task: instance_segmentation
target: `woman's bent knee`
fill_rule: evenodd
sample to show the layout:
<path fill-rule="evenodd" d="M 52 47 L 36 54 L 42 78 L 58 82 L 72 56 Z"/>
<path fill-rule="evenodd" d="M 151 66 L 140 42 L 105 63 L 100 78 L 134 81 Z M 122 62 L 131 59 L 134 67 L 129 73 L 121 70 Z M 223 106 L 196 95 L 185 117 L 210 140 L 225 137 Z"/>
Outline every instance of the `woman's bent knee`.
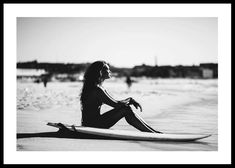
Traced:
<path fill-rule="evenodd" d="M 125 116 L 126 118 L 133 117 L 134 114 L 130 106 L 125 106 L 123 110 L 124 110 Z"/>
<path fill-rule="evenodd" d="M 117 108 L 116 109 L 117 111 L 124 114 L 133 110 L 131 108 L 129 105 L 127 105 Z"/>

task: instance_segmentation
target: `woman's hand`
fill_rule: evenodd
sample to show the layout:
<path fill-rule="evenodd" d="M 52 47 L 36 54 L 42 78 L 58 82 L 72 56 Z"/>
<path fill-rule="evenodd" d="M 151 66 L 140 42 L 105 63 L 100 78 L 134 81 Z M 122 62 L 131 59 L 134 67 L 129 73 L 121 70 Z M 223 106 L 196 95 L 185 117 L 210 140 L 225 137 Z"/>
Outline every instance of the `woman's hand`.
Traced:
<path fill-rule="evenodd" d="M 137 102 L 131 97 L 128 98 L 124 100 L 118 102 L 123 105 L 133 105 L 136 109 L 140 108 L 141 113 L 142 112 L 142 108 L 140 104 Z"/>
<path fill-rule="evenodd" d="M 141 105 L 132 98 L 131 97 L 129 102 L 131 106 L 131 103 L 137 110 L 138 108 L 139 106 L 141 113 L 142 111 L 142 109 Z"/>

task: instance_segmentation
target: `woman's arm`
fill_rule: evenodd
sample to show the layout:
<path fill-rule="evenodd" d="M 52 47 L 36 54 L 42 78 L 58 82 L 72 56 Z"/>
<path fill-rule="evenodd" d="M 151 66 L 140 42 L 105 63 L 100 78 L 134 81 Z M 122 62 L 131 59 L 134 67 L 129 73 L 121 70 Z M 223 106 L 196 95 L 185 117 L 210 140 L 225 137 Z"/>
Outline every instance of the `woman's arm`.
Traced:
<path fill-rule="evenodd" d="M 98 87 L 98 93 L 97 91 L 98 95 L 97 93 L 98 99 L 99 99 L 103 102 L 102 103 L 106 104 L 115 108 L 117 108 L 127 105 L 127 103 L 120 101 L 118 101 L 111 97 L 107 92 L 107 91 L 100 87 Z"/>
<path fill-rule="evenodd" d="M 133 105 L 137 110 L 139 106 L 141 112 L 142 112 L 142 108 L 140 104 L 131 97 L 128 98 L 123 100 L 119 101 L 128 105 Z"/>
<path fill-rule="evenodd" d="M 124 100 L 118 101 L 112 98 L 107 92 L 107 91 L 100 87 L 98 87 L 98 98 L 104 103 L 115 108 L 117 108 L 122 107 L 128 105 L 133 105 L 136 109 L 140 108 L 140 111 L 142 111 L 142 109 L 141 105 L 132 98 L 130 97 Z"/>
<path fill-rule="evenodd" d="M 127 98 L 123 100 L 118 101 L 116 102 L 121 103 L 127 105 L 134 105 L 137 109 L 137 106 L 139 106 L 142 112 L 142 109 L 139 103 L 135 101 L 132 97 L 128 97 L 130 98 Z M 106 95 L 109 95 L 106 91 L 104 91 L 108 94 Z"/>
<path fill-rule="evenodd" d="M 130 102 L 132 98 L 130 96 L 129 98 L 122 100 L 119 101 L 126 104 L 130 104 Z"/>

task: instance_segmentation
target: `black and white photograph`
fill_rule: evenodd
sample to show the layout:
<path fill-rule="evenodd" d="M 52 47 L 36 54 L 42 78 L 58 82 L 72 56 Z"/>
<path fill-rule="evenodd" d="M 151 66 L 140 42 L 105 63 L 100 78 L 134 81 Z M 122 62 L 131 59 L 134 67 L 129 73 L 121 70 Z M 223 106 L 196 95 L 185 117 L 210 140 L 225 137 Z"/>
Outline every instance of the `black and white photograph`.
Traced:
<path fill-rule="evenodd" d="M 13 47 L 16 55 L 4 54 L 14 69 L 13 75 L 8 77 L 14 78 L 11 89 L 15 91 L 15 97 L 9 97 L 16 104 L 6 104 L 15 110 L 6 122 L 5 128 L 14 122 L 15 131 L 11 141 L 15 143 L 11 148 L 18 156 L 31 152 L 45 152 L 49 157 L 48 152 L 79 152 L 78 160 L 74 160 L 73 163 L 79 162 L 79 157 L 85 153 L 87 163 L 97 163 L 88 152 L 105 152 L 112 157 L 109 152 L 123 152 L 125 157 L 131 156 L 127 152 L 136 152 L 143 156 L 143 152 L 157 152 L 157 156 L 166 157 L 159 163 L 165 163 L 168 159 L 164 152 L 169 152 L 170 159 L 178 152 L 189 152 L 188 157 L 198 152 L 205 154 L 211 153 L 215 155 L 220 152 L 220 137 L 219 127 L 225 123 L 230 124 L 229 116 L 231 112 L 228 106 L 222 113 L 227 121 L 221 121 L 221 105 L 224 101 L 220 99 L 219 86 L 223 87 L 228 84 L 230 79 L 220 85 L 220 75 L 227 79 L 229 75 L 227 70 L 220 71 L 219 67 L 230 67 L 224 63 L 232 57 L 227 53 L 221 53 L 221 46 L 220 26 L 221 22 L 220 17 L 215 15 L 215 9 L 210 13 L 185 14 L 191 6 L 186 9 L 182 4 L 182 11 L 184 15 L 177 13 L 178 8 L 170 14 L 172 8 L 169 6 L 168 14 L 160 11 L 154 15 L 153 8 L 160 9 L 157 4 L 149 5 L 149 14 L 146 6 L 140 4 L 132 6 L 117 4 L 103 4 L 101 10 L 99 5 L 77 4 L 68 6 L 60 4 L 50 9 L 55 9 L 56 15 L 36 13 L 45 7 L 45 11 L 49 11 L 50 5 L 41 6 L 34 4 L 31 9 L 26 3 L 23 9 L 19 10 L 19 14 L 15 13 L 15 31 L 12 35 L 15 40 Z M 63 7 L 68 11 L 78 11 L 78 14 L 60 14 L 59 12 Z M 152 163 L 158 162 L 157 158 L 151 156 Z M 124 14 L 118 15 L 118 9 L 123 9 Z M 220 130 L 229 129 L 226 124 Z M 196 158 L 192 156 L 193 163 L 197 162 Z M 142 160 L 135 159 L 138 164 Z M 92 14 L 86 14 L 96 9 Z M 124 163 L 129 163 L 126 157 Z M 6 41 L 7 47 L 11 42 Z M 86 10 L 83 16 L 82 9 Z M 177 163 L 176 158 L 172 163 Z M 100 160 L 106 160 L 102 156 Z M 168 9 L 167 5 L 162 8 Z M 22 10 L 27 9 L 28 13 Z M 224 94 L 228 93 L 224 89 Z"/>

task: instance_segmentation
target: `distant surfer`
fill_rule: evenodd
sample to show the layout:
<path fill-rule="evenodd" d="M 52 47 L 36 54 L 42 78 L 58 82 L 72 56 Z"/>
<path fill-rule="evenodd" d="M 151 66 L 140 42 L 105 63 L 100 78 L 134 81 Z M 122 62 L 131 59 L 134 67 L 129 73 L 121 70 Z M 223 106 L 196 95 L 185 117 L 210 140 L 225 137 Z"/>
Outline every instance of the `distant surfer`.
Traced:
<path fill-rule="evenodd" d="M 47 87 L 47 85 L 50 75 L 48 74 L 43 74 L 42 77 L 42 81 L 45 88 Z"/>
<path fill-rule="evenodd" d="M 47 83 L 48 81 L 47 76 L 43 76 L 42 79 L 44 86 L 45 87 L 47 87 Z"/>
<path fill-rule="evenodd" d="M 126 78 L 126 83 L 129 89 L 130 89 L 131 86 L 133 81 L 132 81 L 130 76 L 128 75 Z"/>
<path fill-rule="evenodd" d="M 111 127 L 117 123 L 120 119 L 125 118 L 128 123 L 137 129 L 144 132 L 162 133 L 155 130 L 146 123 L 142 118 L 132 111 L 131 106 L 132 105 L 137 109 L 139 108 L 142 112 L 142 108 L 140 104 L 132 98 L 130 97 L 124 100 L 119 100 L 121 101 L 116 100 L 112 97 L 110 95 L 102 85 L 103 82 L 111 77 L 111 73 L 109 67 L 107 63 L 103 61 L 96 61 L 89 66 L 84 75 L 83 85 L 80 98 L 82 110 L 82 126 L 101 128 L 105 128 L 107 129 Z M 114 108 L 102 114 L 100 112 L 102 104 L 106 104 Z"/>
<path fill-rule="evenodd" d="M 44 87 L 48 86 L 47 85 L 48 80 L 46 79 L 48 78 L 44 77 L 43 80 Z"/>

